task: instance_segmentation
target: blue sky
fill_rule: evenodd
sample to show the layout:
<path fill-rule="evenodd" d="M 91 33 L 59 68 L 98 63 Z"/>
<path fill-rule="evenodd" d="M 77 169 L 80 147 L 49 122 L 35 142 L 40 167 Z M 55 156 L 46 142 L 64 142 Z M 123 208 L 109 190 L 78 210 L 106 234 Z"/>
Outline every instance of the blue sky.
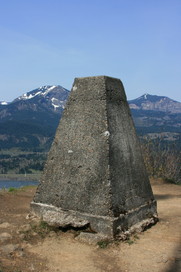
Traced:
<path fill-rule="evenodd" d="M 70 90 L 75 77 L 105 75 L 120 78 L 124 85 L 128 99 L 136 98 L 146 92 L 152 94 L 165 95 L 181 102 L 181 0 L 82 0 L 9 0 L 0 0 L 0 100 L 11 101 L 23 93 L 44 85 L 61 85 Z"/>

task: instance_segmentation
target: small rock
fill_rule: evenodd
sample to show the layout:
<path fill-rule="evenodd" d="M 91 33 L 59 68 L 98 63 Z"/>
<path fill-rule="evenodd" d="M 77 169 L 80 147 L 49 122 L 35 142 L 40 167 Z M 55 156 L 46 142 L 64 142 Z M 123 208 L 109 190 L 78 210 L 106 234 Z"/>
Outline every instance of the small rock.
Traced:
<path fill-rule="evenodd" d="M 30 271 L 34 271 L 35 269 L 33 264 L 31 264 L 30 269 Z"/>
<path fill-rule="evenodd" d="M 105 240 L 107 237 L 103 235 L 99 234 L 85 232 L 81 232 L 75 239 L 79 241 L 88 243 L 89 244 L 93 244 L 93 245 L 97 244 L 97 242 Z"/>
<path fill-rule="evenodd" d="M 0 229 L 3 229 L 12 228 L 13 225 L 9 224 L 11 223 L 5 222 L 0 224 Z"/>
<path fill-rule="evenodd" d="M 21 244 L 21 248 L 26 249 L 28 247 L 29 247 L 30 244 L 26 241 L 23 241 Z"/>
<path fill-rule="evenodd" d="M 21 244 L 21 248 L 23 252 L 27 250 L 26 249 L 32 248 L 33 245 L 32 245 L 26 241 L 23 241 Z"/>
<path fill-rule="evenodd" d="M 50 231 L 48 236 L 50 237 L 54 237 L 57 236 L 55 231 Z"/>
<path fill-rule="evenodd" d="M 40 219 L 40 218 L 35 215 L 31 213 L 27 215 L 26 218 L 28 220 L 32 220 L 30 221 L 38 224 L 41 220 Z"/>
<path fill-rule="evenodd" d="M 26 217 L 27 221 L 28 220 L 30 219 L 32 215 L 31 214 L 27 214 Z"/>
<path fill-rule="evenodd" d="M 33 246 L 29 243 L 25 243 L 27 244 L 23 247 L 31 248 Z"/>
<path fill-rule="evenodd" d="M 168 258 L 165 256 L 160 256 L 162 257 L 158 258 L 157 263 L 167 263 L 168 262 Z"/>
<path fill-rule="evenodd" d="M 12 253 L 18 248 L 18 244 L 13 245 L 15 244 L 6 244 L 8 245 L 2 246 L 1 245 L 0 250 L 3 252 L 7 254 L 11 254 Z"/>
<path fill-rule="evenodd" d="M 18 248 L 15 252 L 15 256 L 18 257 L 24 257 L 25 255 L 24 250 L 23 252 L 23 248 Z"/>
<path fill-rule="evenodd" d="M 23 240 L 25 238 L 25 234 L 24 233 L 20 233 L 22 234 L 19 234 L 19 238 Z"/>
<path fill-rule="evenodd" d="M 20 232 L 23 231 L 21 232 L 26 232 L 31 230 L 31 225 L 30 224 L 26 224 L 20 227 Z"/>
<path fill-rule="evenodd" d="M 0 236 L 0 241 L 5 241 L 11 239 L 12 239 L 12 235 L 8 234 L 10 233 L 5 232 L 3 233 L 1 233 Z"/>
<path fill-rule="evenodd" d="M 31 236 L 37 236 L 39 234 L 35 232 L 30 233 L 33 235 Z"/>

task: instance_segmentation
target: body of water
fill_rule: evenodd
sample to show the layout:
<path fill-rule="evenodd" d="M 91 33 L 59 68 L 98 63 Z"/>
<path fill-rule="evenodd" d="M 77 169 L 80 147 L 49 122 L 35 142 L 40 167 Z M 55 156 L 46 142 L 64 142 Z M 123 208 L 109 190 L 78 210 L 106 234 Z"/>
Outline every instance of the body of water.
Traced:
<path fill-rule="evenodd" d="M 40 183 L 37 181 L 25 181 L 9 180 L 0 180 L 0 190 L 3 189 L 7 189 L 12 187 L 15 188 L 19 188 L 24 186 L 33 185 L 37 185 Z"/>

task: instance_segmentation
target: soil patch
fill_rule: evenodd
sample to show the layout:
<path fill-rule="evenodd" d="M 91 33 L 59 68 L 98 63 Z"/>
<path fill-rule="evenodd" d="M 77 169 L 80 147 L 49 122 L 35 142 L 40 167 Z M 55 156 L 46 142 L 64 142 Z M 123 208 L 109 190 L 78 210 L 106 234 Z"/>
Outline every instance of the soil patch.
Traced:
<path fill-rule="evenodd" d="M 156 198 L 158 202 L 158 207 L 159 221 L 155 226 L 140 234 L 132 236 L 128 241 L 124 242 L 104 243 L 97 245 L 92 245 L 80 241 L 76 239 L 77 231 L 73 230 L 64 231 L 59 229 L 54 229 L 50 228 L 44 223 L 28 216 L 29 212 L 29 206 L 35 192 L 35 188 L 28 188 L 11 193 L 0 191 L 0 272 L 27 272 L 31 271 L 40 272 L 90 272 L 151 272 L 177 272 L 181 271 L 181 186 L 165 183 L 157 183 L 154 181 L 152 186 Z"/>

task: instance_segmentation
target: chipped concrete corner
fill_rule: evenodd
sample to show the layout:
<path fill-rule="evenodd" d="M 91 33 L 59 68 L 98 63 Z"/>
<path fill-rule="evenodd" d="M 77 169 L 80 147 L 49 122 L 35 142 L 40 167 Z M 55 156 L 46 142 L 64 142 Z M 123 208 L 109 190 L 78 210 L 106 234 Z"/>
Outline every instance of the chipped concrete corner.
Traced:
<path fill-rule="evenodd" d="M 92 231 L 110 238 L 117 236 L 123 237 L 126 233 L 131 232 L 135 229 L 143 229 L 150 224 L 154 224 L 157 220 L 156 204 L 145 168 L 138 140 L 122 83 L 119 79 L 103 76 L 98 77 L 76 78 L 62 118 L 58 127 L 55 138 L 48 157 L 40 183 L 31 206 L 32 211 L 51 225 L 80 227 L 89 226 Z"/>

